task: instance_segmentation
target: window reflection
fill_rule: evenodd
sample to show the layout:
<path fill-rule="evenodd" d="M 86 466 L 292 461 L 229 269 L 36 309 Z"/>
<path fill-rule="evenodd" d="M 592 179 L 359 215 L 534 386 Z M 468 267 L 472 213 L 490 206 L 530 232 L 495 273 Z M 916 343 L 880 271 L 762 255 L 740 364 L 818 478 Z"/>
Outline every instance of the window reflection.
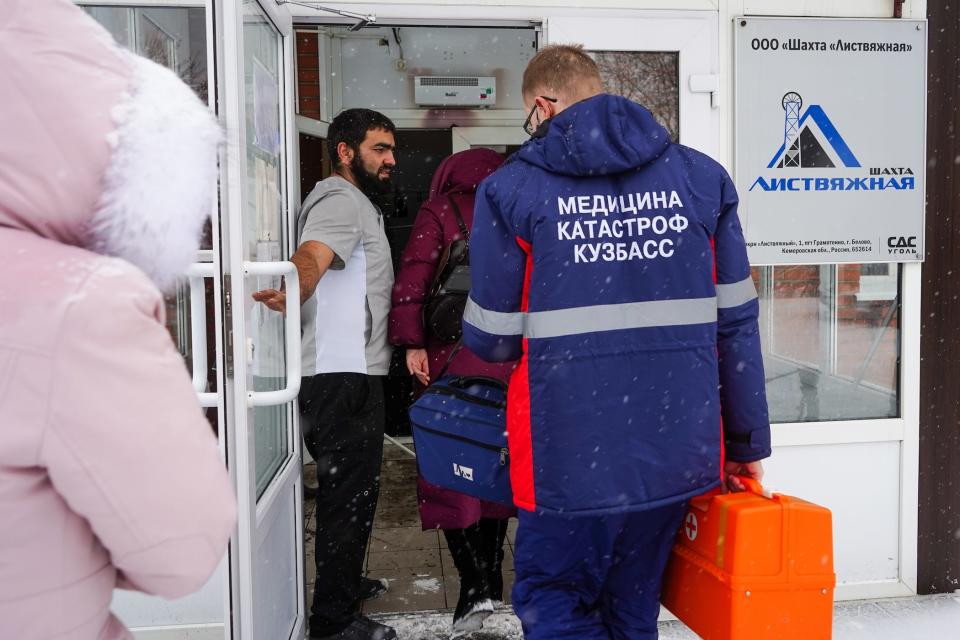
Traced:
<path fill-rule="evenodd" d="M 159 7 L 140 8 L 90 5 L 82 8 L 109 31 L 120 45 L 161 65 L 171 69 L 196 92 L 202 101 L 206 103 L 208 95 L 205 10 L 201 8 Z"/>
<path fill-rule="evenodd" d="M 89 5 L 82 8 L 108 31 L 120 45 L 174 71 L 185 83 L 189 85 L 204 103 L 208 102 L 206 11 L 202 8 L 172 7 L 129 7 Z M 175 344 L 185 360 L 188 368 L 192 367 L 193 349 L 191 330 L 190 285 L 185 279 L 174 293 L 165 297 L 167 328 Z M 216 390 L 216 366 L 213 284 L 207 277 L 203 282 L 206 305 L 206 334 L 207 362 L 211 364 L 207 372 L 208 391 Z M 200 248 L 209 250 L 212 246 L 211 224 L 206 223 Z M 216 429 L 216 409 L 207 410 L 207 416 Z"/>
<path fill-rule="evenodd" d="M 899 270 L 896 264 L 855 265 L 810 265 L 763 267 L 754 268 L 753 273 L 760 297 L 762 340 L 771 422 L 790 422 L 890 418 L 899 416 L 898 390 L 899 370 Z"/>
<path fill-rule="evenodd" d="M 279 36 L 256 2 L 244 1 L 243 48 L 247 173 L 245 205 L 243 211 L 248 260 L 279 261 L 285 258 L 285 227 L 281 221 L 284 210 L 282 103 L 282 62 Z M 250 302 L 248 297 L 248 334 L 254 346 L 251 368 L 254 391 L 276 391 L 286 387 L 286 368 L 284 348 L 284 325 L 282 315 Z M 289 439 L 288 406 L 255 407 L 253 416 L 254 460 L 257 500 L 261 497 L 292 454 L 292 444 Z M 251 292 L 267 288 L 281 288 L 281 279 L 277 276 L 262 276 L 249 280 Z"/>
<path fill-rule="evenodd" d="M 612 94 L 625 97 L 646 107 L 667 130 L 674 142 L 679 142 L 679 101 L 678 72 L 679 52 L 594 51 L 588 52 L 598 65 L 606 91 Z"/>

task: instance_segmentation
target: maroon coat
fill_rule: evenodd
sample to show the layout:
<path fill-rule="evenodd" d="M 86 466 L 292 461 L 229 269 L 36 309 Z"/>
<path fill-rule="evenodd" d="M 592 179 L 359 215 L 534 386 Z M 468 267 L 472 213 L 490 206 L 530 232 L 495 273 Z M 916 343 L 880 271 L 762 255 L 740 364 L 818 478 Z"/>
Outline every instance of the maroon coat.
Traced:
<path fill-rule="evenodd" d="M 476 187 L 504 161 L 501 155 L 489 149 L 470 149 L 450 156 L 442 162 L 433 178 L 430 197 L 420 208 L 402 257 L 392 294 L 392 309 L 389 316 L 389 341 L 396 346 L 427 349 L 431 379 L 436 379 L 447 361 L 454 345 L 443 343 L 424 329 L 423 307 L 445 246 L 462 236 L 455 214 L 450 205 L 450 199 L 455 201 L 468 228 L 472 226 Z M 472 497 L 431 485 L 418 477 L 421 521 L 424 529 L 454 529 L 467 527 L 482 517 L 505 518 L 515 513 L 513 508 L 484 502 Z M 450 364 L 445 373 L 494 377 L 507 383 L 516 363 L 487 363 L 463 347 Z"/>

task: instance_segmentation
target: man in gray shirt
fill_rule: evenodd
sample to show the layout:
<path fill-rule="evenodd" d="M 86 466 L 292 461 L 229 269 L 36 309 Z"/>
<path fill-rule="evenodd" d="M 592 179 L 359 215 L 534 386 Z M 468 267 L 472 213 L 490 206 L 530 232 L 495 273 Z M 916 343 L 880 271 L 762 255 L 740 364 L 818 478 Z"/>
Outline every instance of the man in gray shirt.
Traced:
<path fill-rule="evenodd" d="M 388 372 L 392 352 L 387 340 L 387 319 L 394 276 L 382 215 L 369 197 L 389 190 L 391 173 L 394 166 L 395 126 L 385 115 L 366 109 L 350 109 L 337 116 L 330 125 L 328 136 L 329 153 L 335 164 L 333 176 L 319 182 L 304 202 L 298 218 L 298 250 L 290 259 L 297 267 L 301 285 L 303 378 L 299 400 L 305 443 L 316 462 L 319 485 L 316 498 L 316 580 L 310 620 L 311 638 L 346 640 L 389 640 L 396 637 L 394 630 L 358 614 L 360 601 L 383 592 L 385 583 L 362 577 L 363 563 L 377 503 L 385 421 L 383 378 Z M 284 291 L 266 290 L 255 293 L 253 298 L 274 310 L 285 311 L 286 301 Z"/>

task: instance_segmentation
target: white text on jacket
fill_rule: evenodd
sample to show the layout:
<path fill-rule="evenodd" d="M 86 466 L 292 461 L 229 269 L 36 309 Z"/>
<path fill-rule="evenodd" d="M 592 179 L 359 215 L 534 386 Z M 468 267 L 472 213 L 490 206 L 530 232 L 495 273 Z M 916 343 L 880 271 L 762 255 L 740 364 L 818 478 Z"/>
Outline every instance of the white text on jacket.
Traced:
<path fill-rule="evenodd" d="M 689 227 L 689 219 L 681 213 L 668 211 L 665 215 L 646 216 L 639 213 L 648 210 L 685 208 L 676 190 L 620 195 L 589 195 L 558 198 L 559 215 L 563 216 L 575 214 L 596 216 L 602 214 L 600 219 L 585 219 L 561 220 L 557 222 L 557 238 L 561 241 L 573 241 L 574 263 L 617 262 L 673 257 L 675 250 L 675 239 Z M 609 238 L 609 242 L 588 242 Z"/>

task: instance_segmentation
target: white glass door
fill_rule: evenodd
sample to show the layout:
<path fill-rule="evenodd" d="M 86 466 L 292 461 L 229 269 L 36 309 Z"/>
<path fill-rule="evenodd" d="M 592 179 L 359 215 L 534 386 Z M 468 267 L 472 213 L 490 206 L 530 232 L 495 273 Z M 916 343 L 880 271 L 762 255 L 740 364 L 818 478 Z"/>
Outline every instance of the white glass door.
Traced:
<path fill-rule="evenodd" d="M 107 30 L 119 45 L 172 70 L 206 103 L 215 111 L 213 1 L 182 2 L 178 0 L 90 0 L 78 3 L 85 12 Z M 211 223 L 205 230 L 197 260 L 175 292 L 165 297 L 168 331 L 192 372 L 193 384 L 212 428 L 217 432 L 221 452 L 226 459 L 226 442 L 223 415 L 221 363 L 223 354 L 219 245 L 219 216 L 217 193 L 210 193 Z M 173 601 L 128 590 L 115 590 L 111 608 L 136 635 L 166 633 L 205 640 L 218 640 L 231 635 L 229 620 L 230 602 L 227 557 L 200 591 Z"/>
<path fill-rule="evenodd" d="M 286 287 L 290 299 L 299 299 L 296 271 L 289 259 L 293 232 L 291 190 L 296 198 L 295 150 L 288 133 L 292 125 L 292 31 L 289 13 L 272 2 L 247 1 L 223 4 L 222 18 L 224 76 L 221 96 L 230 141 L 226 153 L 226 212 L 223 222 L 227 344 L 228 434 L 239 507 L 239 523 L 232 569 L 234 638 L 282 640 L 302 636 L 304 625 L 300 443 L 295 405 L 300 382 L 300 346 L 299 305 L 291 304 L 285 316 L 255 304 L 250 294 L 261 289 Z"/>
<path fill-rule="evenodd" d="M 644 104 L 670 133 L 673 139 L 718 159 L 720 134 L 717 18 L 715 13 L 690 11 L 674 13 L 658 12 L 647 17 L 549 17 L 544 22 L 544 43 L 581 43 L 599 65 L 607 91 Z"/>

